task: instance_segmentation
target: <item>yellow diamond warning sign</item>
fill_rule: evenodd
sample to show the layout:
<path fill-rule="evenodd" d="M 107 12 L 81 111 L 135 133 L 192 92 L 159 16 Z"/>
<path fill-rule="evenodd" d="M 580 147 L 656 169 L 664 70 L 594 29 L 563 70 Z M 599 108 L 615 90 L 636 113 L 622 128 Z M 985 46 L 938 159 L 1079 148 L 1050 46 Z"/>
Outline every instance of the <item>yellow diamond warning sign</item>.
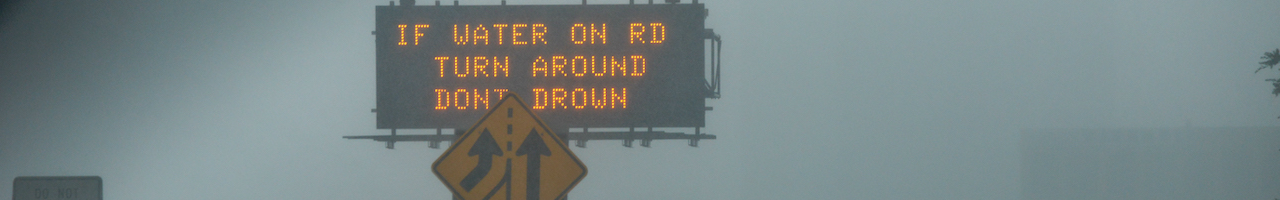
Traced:
<path fill-rule="evenodd" d="M 505 97 L 472 127 L 459 137 L 433 164 L 432 171 L 457 197 L 466 200 L 560 200 L 586 175 L 587 169 L 558 136 L 539 119 L 520 98 L 509 92 Z"/>

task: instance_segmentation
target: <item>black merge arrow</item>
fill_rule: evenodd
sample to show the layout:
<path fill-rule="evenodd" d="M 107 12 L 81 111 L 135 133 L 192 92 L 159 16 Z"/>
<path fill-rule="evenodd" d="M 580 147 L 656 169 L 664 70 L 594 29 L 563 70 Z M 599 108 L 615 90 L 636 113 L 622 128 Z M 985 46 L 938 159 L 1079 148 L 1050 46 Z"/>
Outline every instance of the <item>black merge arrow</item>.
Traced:
<path fill-rule="evenodd" d="M 466 176 L 461 181 L 461 185 L 465 190 L 469 191 L 475 187 L 489 172 L 492 166 L 493 156 L 501 156 L 503 155 L 502 151 L 491 134 L 487 129 L 484 129 L 475 143 L 469 151 L 467 156 L 474 156 L 479 155 L 479 161 L 475 168 Z"/>
<path fill-rule="evenodd" d="M 550 150 L 535 130 L 531 130 L 531 131 L 516 152 L 518 156 L 528 155 L 527 168 L 527 200 L 535 200 L 539 199 L 540 167 L 540 160 L 541 156 L 550 156 L 551 154 Z"/>

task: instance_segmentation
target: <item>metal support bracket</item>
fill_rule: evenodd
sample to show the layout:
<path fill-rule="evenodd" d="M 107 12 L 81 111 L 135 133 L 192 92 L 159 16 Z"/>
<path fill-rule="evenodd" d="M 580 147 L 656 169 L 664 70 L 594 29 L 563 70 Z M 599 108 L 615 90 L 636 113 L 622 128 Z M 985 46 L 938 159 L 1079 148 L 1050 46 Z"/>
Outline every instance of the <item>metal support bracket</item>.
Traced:
<path fill-rule="evenodd" d="M 635 140 L 640 140 L 640 146 L 650 148 L 653 140 L 689 140 L 689 146 L 693 147 L 697 147 L 700 140 L 712 140 L 717 138 L 716 135 L 710 134 L 702 133 L 700 127 L 695 127 L 694 134 L 690 134 L 679 132 L 653 131 L 652 127 L 648 127 L 646 131 L 636 132 L 634 127 L 625 132 L 589 132 L 584 127 L 584 132 L 568 132 L 564 134 L 559 134 L 567 141 L 574 141 L 576 146 L 580 148 L 586 148 L 586 142 L 590 140 L 621 140 L 624 147 L 631 148 Z M 431 135 L 400 135 L 396 134 L 396 129 L 392 129 L 392 135 L 373 135 L 351 136 L 342 136 L 346 139 L 369 139 L 379 142 L 385 142 L 387 145 L 387 149 L 394 149 L 395 142 L 428 142 L 428 147 L 435 149 L 439 148 L 441 142 L 453 142 L 458 136 L 466 131 L 462 129 L 456 129 L 454 134 L 447 135 L 443 134 L 443 129 L 436 129 L 437 134 Z"/>
<path fill-rule="evenodd" d="M 710 71 L 710 78 L 705 83 L 706 91 L 706 98 L 719 99 L 721 92 L 720 88 L 721 78 L 721 67 L 722 43 L 720 35 L 716 34 L 713 29 L 704 29 L 704 39 L 711 40 L 710 57 L 710 65 L 709 63 Z"/>

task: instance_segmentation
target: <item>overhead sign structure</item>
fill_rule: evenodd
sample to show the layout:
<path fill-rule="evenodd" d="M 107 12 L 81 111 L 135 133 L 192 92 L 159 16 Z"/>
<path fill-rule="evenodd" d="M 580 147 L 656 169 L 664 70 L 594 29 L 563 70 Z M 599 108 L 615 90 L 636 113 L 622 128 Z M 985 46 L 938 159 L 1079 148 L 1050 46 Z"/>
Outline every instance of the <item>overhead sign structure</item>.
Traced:
<path fill-rule="evenodd" d="M 13 182 L 12 200 L 39 200 L 48 199 L 71 200 L 102 200 L 102 179 L 97 176 L 53 176 L 51 177 L 16 177 Z"/>
<path fill-rule="evenodd" d="M 498 99 L 511 92 L 531 99 L 531 111 L 561 126 L 589 127 L 704 127 L 705 101 L 709 94 L 705 80 L 705 24 L 706 10 L 702 4 L 660 4 L 656 5 L 513 5 L 469 6 L 377 6 L 376 11 L 376 29 L 377 127 L 383 129 L 443 128 L 463 128 L 495 105 Z"/>
<path fill-rule="evenodd" d="M 455 196 L 465 200 L 515 199 L 534 200 L 561 200 L 587 173 L 586 167 L 569 149 L 563 140 L 544 124 L 522 100 L 514 94 L 508 93 L 500 100 L 471 128 L 457 139 L 432 165 L 432 171 L 449 189 Z"/>

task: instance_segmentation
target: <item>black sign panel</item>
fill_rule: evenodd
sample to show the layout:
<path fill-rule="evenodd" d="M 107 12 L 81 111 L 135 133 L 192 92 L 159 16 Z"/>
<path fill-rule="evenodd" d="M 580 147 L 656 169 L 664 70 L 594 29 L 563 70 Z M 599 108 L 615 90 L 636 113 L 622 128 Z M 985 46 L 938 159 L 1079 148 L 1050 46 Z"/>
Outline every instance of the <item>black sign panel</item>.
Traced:
<path fill-rule="evenodd" d="M 54 176 L 50 177 L 16 177 L 13 182 L 12 200 L 31 200 L 48 199 L 71 200 L 101 200 L 103 193 L 103 186 L 102 179 L 97 176 Z"/>
<path fill-rule="evenodd" d="M 706 86 L 704 80 L 704 28 L 705 10 L 702 4 L 660 4 L 656 5 L 521 5 L 499 6 L 377 6 L 376 11 L 377 128 L 462 128 L 471 126 L 506 93 L 513 92 L 528 100 L 535 113 L 546 121 L 560 126 L 589 127 L 704 127 Z"/>

